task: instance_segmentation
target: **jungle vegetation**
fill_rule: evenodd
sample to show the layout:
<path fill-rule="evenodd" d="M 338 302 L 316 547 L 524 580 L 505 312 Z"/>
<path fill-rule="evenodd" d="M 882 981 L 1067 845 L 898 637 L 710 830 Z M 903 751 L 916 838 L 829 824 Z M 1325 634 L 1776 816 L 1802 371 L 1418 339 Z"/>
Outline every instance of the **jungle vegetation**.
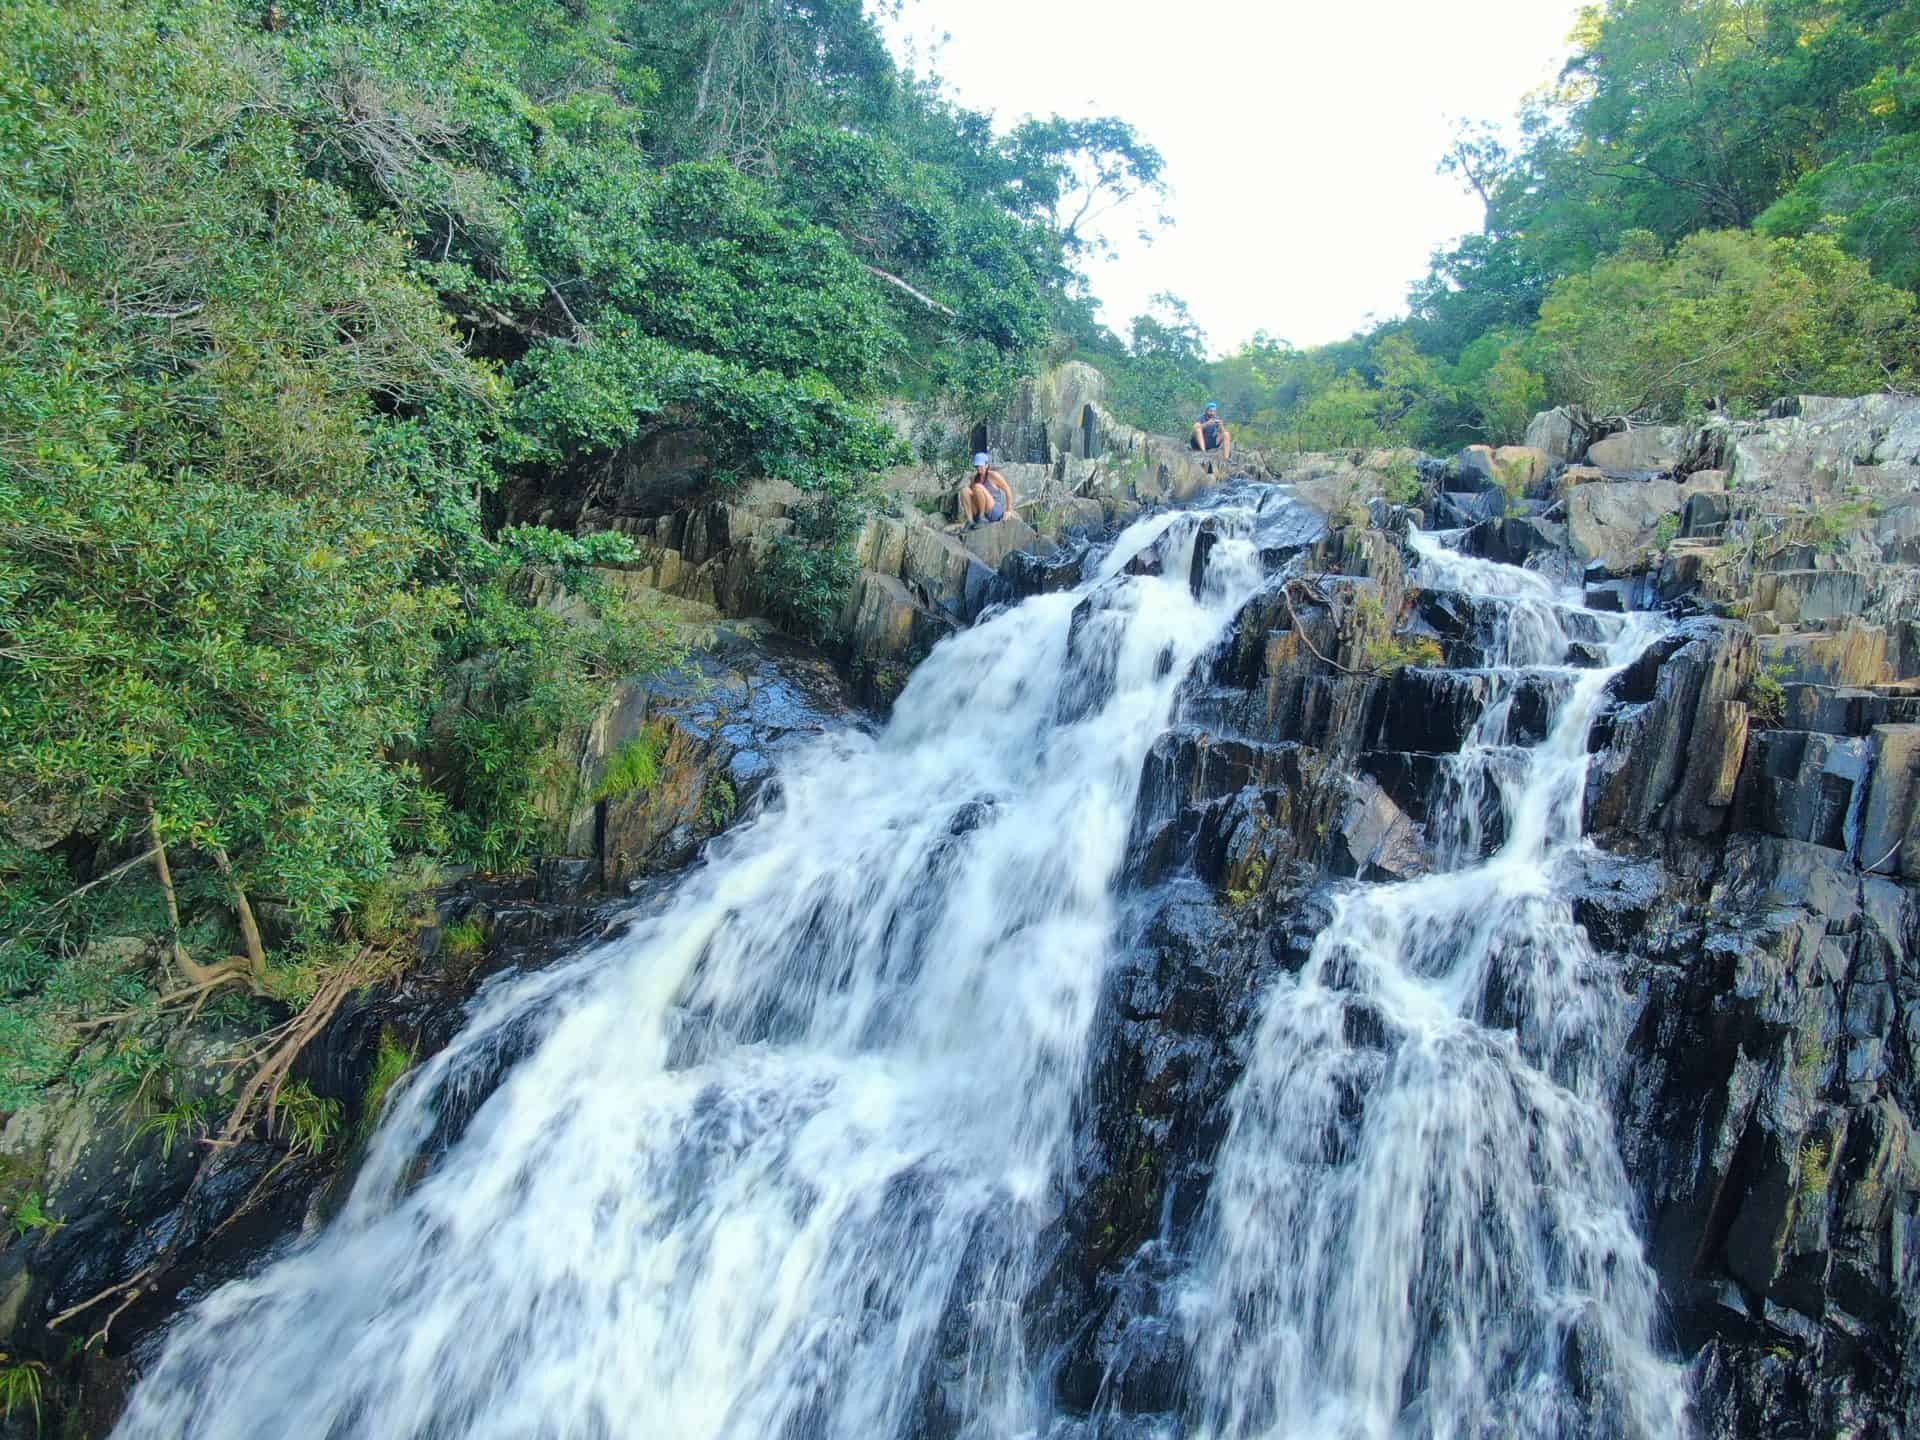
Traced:
<path fill-rule="evenodd" d="M 1030 370 L 1057 331 L 1088 327 L 1086 218 L 1112 199 L 1159 186 L 1161 157 L 1119 120 L 1032 120 L 1005 134 L 896 66 L 858 0 L 18 0 L 0 18 L 0 1113 L 53 1082 L 146 1065 L 139 1020 L 188 993 L 250 1028 L 322 991 L 339 966 L 406 928 L 395 876 L 429 877 L 433 860 L 511 869 L 545 841 L 541 758 L 619 679 L 676 662 L 672 618 L 620 600 L 594 573 L 631 555 L 622 537 L 504 524 L 503 490 L 583 470 L 671 428 L 697 429 L 716 488 L 772 476 L 808 492 L 817 518 L 771 569 L 790 616 L 818 616 L 868 477 L 904 455 L 871 403 L 898 394 L 980 411 Z M 580 599 L 565 618 L 541 600 L 561 589 Z"/>

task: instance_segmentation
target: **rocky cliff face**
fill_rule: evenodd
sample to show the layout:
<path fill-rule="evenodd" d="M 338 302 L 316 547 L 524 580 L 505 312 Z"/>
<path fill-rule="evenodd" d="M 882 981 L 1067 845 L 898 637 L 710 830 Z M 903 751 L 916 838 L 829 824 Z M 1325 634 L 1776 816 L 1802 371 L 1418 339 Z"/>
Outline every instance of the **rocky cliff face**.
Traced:
<path fill-rule="evenodd" d="M 1703 1435 L 1894 1436 L 1920 1432 L 1920 721 L 1913 632 L 1915 472 L 1908 449 L 1920 402 L 1809 402 L 1767 423 L 1591 439 L 1570 416 L 1542 416 L 1526 451 L 1472 452 L 1427 470 L 1426 519 L 1464 528 L 1464 550 L 1583 582 L 1597 611 L 1659 602 L 1691 615 L 1613 681 L 1594 734 L 1574 916 L 1620 979 L 1630 1013 L 1615 1086 L 1619 1139 Z M 1500 614 L 1473 596 L 1408 586 L 1394 515 L 1373 509 L 1383 528 L 1346 527 L 1279 563 L 1313 580 L 1255 600 L 1151 760 L 1129 875 L 1136 892 L 1134 957 L 1116 978 L 1092 1080 L 1080 1192 L 1067 1207 L 1042 1317 L 1083 1316 L 1057 1377 L 1060 1402 L 1104 1435 L 1180 1411 L 1185 1358 L 1169 1285 L 1207 1193 L 1230 1092 L 1246 1062 L 1256 998 L 1278 972 L 1301 966 L 1341 884 L 1405 878 L 1426 866 L 1430 810 L 1448 762 L 1488 703 L 1480 659 Z M 1401 640 L 1430 640 L 1445 663 L 1367 674 L 1368 631 L 1384 614 Z M 1322 486 L 1336 509 L 1368 460 L 1315 457 L 1283 472 Z M 1508 726 L 1537 733 L 1553 697 L 1521 694 Z M 1576 632 L 1566 663 L 1591 663 Z"/>

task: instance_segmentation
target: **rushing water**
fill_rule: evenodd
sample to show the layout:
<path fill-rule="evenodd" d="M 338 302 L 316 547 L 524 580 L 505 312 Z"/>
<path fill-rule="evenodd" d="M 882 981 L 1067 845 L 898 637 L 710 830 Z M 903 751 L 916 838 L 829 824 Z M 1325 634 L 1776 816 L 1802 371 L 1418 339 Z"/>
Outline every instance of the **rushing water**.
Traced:
<path fill-rule="evenodd" d="M 1036 597 L 949 640 L 917 671 L 882 734 L 835 733 L 789 761 L 770 810 L 717 845 L 664 913 L 567 967 L 494 988 L 458 1040 L 402 1091 L 344 1211 L 315 1244 L 202 1302 L 171 1337 L 117 1434 L 214 1440 L 436 1437 L 839 1437 L 874 1440 L 901 1434 L 929 1403 L 958 1418 L 958 1433 L 1001 1440 L 1041 1423 L 1018 1318 L 1035 1236 L 1048 1218 L 1114 927 L 1113 893 L 1146 749 L 1167 725 L 1179 682 L 1261 582 L 1254 528 L 1286 521 L 1284 496 L 1270 490 L 1208 512 L 1217 535 L 1197 599 L 1187 583 L 1198 518 L 1163 515 L 1132 527 L 1081 591 Z M 444 1155 L 439 1115 L 498 1065 L 502 1045 L 526 1052 Z M 1165 576 L 1118 575 L 1126 559 L 1152 541 L 1166 554 Z M 922 1390 L 937 1345 L 956 1377 L 932 1400 Z"/>
<path fill-rule="evenodd" d="M 1685 1431 L 1682 1375 L 1656 1349 L 1657 1282 L 1644 1260 L 1606 1102 L 1623 1006 L 1556 888 L 1557 870 L 1579 838 L 1589 730 L 1607 681 L 1658 633 L 1645 616 L 1599 617 L 1534 573 L 1450 553 L 1433 536 L 1415 535 L 1418 583 L 1492 601 L 1488 706 L 1451 768 L 1430 824 L 1443 868 L 1417 881 L 1355 888 L 1342 896 L 1301 974 L 1275 989 L 1233 1105 L 1185 1308 L 1195 1354 L 1187 1391 L 1197 1436 L 1369 1440 L 1373 1437 L 1673 1437 Z M 1545 738 L 1526 750 L 1508 743 L 1514 690 L 1525 679 L 1560 696 Z M 1574 624 L 1604 646 L 1603 668 L 1564 670 Z M 1505 837 L 1489 856 L 1477 818 L 1495 786 Z"/>
<path fill-rule="evenodd" d="M 319 1237 L 250 1279 L 217 1290 L 178 1324 L 116 1433 L 128 1440 L 533 1440 L 885 1440 L 925 1433 L 1005 1440 L 1049 1431 L 1045 1357 L 1026 1354 L 1022 1318 L 1039 1236 L 1054 1217 L 1116 920 L 1114 896 L 1145 754 L 1172 717 L 1181 681 L 1262 583 L 1258 546 L 1299 519 L 1283 491 L 1249 489 L 1215 504 L 1202 592 L 1187 583 L 1200 516 L 1162 516 L 1132 527 L 1078 591 L 1033 598 L 944 643 L 916 673 L 884 731 L 833 733 L 790 757 L 766 812 L 716 844 L 663 911 L 563 966 L 494 983 L 455 1042 L 398 1090 L 344 1210 Z M 1683 1425 L 1677 1374 L 1653 1349 L 1655 1298 L 1602 1099 L 1618 1006 L 1555 889 L 1556 860 L 1577 842 L 1586 735 L 1610 669 L 1564 670 L 1568 598 L 1524 571 L 1463 559 L 1416 535 L 1423 581 L 1488 599 L 1498 611 L 1494 702 L 1448 774 L 1432 829 L 1449 873 L 1346 893 L 1304 973 L 1273 994 L 1242 1085 L 1184 1295 L 1192 1346 L 1184 1436 L 1671 1436 Z M 1529 751 L 1505 743 L 1511 690 L 1526 671 L 1559 687 L 1551 733 Z M 1615 666 L 1647 643 L 1644 621 L 1589 617 Z M 1120 573 L 1150 543 L 1165 556 L 1164 576 Z M 1492 805 L 1504 818 L 1495 854 L 1475 819 Z"/>

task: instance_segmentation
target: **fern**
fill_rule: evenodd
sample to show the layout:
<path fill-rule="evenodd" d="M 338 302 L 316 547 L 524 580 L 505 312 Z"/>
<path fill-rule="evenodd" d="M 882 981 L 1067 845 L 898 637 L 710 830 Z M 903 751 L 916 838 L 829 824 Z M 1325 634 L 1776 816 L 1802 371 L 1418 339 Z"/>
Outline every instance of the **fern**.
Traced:
<path fill-rule="evenodd" d="M 45 1210 L 43 1198 L 38 1190 L 28 1192 L 15 1208 L 11 1223 L 17 1235 L 24 1238 L 32 1234 L 40 1234 L 44 1239 L 64 1227 L 65 1222 L 55 1218 Z"/>

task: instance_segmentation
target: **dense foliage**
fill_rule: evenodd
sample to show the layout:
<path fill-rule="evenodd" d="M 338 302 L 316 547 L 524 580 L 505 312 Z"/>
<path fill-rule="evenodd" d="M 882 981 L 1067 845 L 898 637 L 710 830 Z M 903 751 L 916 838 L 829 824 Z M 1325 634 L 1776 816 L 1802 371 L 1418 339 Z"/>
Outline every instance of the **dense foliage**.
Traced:
<path fill-rule="evenodd" d="M 1484 200 L 1484 229 L 1439 253 L 1410 296 L 1410 315 L 1343 343 L 1303 352 L 1264 337 L 1212 367 L 1195 360 L 1173 377 L 1159 351 L 1107 354 L 1111 368 L 1152 370 L 1156 394 L 1174 388 L 1188 412 L 1211 391 L 1255 440 L 1291 448 L 1518 440 L 1530 413 L 1548 403 L 1582 404 L 1602 418 L 1675 419 L 1717 402 L 1740 414 L 1800 389 L 1854 392 L 1911 380 L 1917 369 L 1911 293 L 1920 285 L 1920 9 L 1906 0 L 1607 0 L 1583 11 L 1561 81 L 1528 103 L 1511 148 L 1484 124 L 1463 130 L 1444 164 Z"/>
<path fill-rule="evenodd" d="M 99 944 L 103 938 L 172 930 L 146 856 L 157 843 L 172 857 L 186 951 L 201 963 L 247 948 L 251 911 L 265 917 L 272 965 L 253 986 L 296 998 L 330 937 L 411 851 L 510 866 L 544 842 L 553 818 L 540 795 L 560 735 L 592 714 L 615 679 L 673 661 L 671 625 L 618 599 L 592 572 L 632 553 L 620 538 L 501 527 L 506 486 L 554 486 L 665 434 L 689 437 L 712 486 L 778 476 L 817 498 L 774 569 L 792 622 L 816 626 L 828 607 L 865 476 L 903 456 L 867 402 L 899 392 L 979 410 L 1029 369 L 1058 321 L 1085 320 L 1083 226 L 1103 204 L 1157 184 L 1160 158 L 1119 121 L 1032 121 L 1006 136 L 896 70 L 858 0 L 792 6 L 781 0 L 277 0 L 24 0 L 0 10 L 0 886 L 8 897 L 0 955 L 0 1111 L 61 1071 L 89 1013 L 168 988 L 150 948 Z"/>

